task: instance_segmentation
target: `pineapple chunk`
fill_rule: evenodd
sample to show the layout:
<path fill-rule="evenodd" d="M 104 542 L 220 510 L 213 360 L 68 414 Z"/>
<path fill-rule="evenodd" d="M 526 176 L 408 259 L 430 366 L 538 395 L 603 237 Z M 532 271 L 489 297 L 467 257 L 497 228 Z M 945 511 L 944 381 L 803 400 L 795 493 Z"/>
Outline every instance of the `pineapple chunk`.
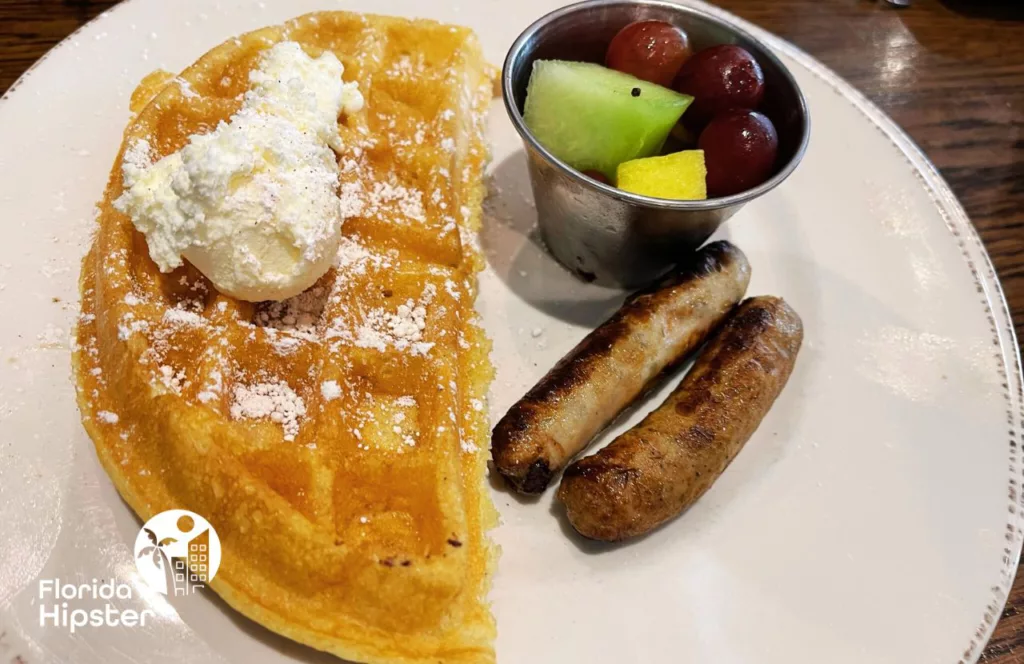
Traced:
<path fill-rule="evenodd" d="M 619 165 L 617 171 L 617 187 L 625 191 L 652 197 L 680 200 L 703 200 L 707 198 L 706 185 L 706 169 L 703 150 L 688 150 L 662 156 L 639 159 L 625 162 Z"/>

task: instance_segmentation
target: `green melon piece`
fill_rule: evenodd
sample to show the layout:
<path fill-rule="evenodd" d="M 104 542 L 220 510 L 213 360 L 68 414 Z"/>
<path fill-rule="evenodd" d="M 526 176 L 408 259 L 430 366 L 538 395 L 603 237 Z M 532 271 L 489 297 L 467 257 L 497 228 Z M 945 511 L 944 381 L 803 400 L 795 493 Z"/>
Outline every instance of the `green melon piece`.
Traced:
<path fill-rule="evenodd" d="M 553 60 L 534 61 L 532 74 L 528 85 L 524 116 L 526 125 L 540 143 L 558 158 L 579 170 L 597 170 L 614 180 L 618 164 L 628 161 L 656 155 L 693 98 L 663 87 L 596 64 Z"/>

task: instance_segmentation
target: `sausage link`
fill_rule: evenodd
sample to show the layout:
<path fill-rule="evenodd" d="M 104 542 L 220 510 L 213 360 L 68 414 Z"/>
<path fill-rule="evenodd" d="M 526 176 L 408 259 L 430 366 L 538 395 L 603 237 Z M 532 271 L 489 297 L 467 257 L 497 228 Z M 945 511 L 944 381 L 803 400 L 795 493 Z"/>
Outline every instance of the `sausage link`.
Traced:
<path fill-rule="evenodd" d="M 492 453 L 497 469 L 517 491 L 536 494 L 544 490 L 552 478 L 625 408 L 651 386 L 652 382 L 667 368 L 681 361 L 701 344 L 743 297 L 750 279 L 750 266 L 742 252 L 729 242 L 721 241 L 705 246 L 656 287 L 633 294 L 611 318 L 587 336 L 506 413 L 492 433 Z"/>
<path fill-rule="evenodd" d="M 589 539 L 616 541 L 643 534 L 683 512 L 713 484 L 750 438 L 789 379 L 804 333 L 800 318 L 782 299 L 771 297 L 757 297 L 744 301 L 709 344 L 680 385 L 658 409 L 602 450 L 571 465 L 564 474 L 557 495 L 575 529 Z"/>

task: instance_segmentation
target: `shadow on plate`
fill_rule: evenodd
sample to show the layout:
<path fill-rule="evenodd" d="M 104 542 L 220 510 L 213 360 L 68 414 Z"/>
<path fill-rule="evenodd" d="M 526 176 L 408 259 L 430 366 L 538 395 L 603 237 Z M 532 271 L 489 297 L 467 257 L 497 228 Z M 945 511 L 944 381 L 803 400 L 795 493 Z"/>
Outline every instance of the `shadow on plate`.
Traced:
<path fill-rule="evenodd" d="M 609 317 L 621 305 L 625 292 L 582 282 L 549 255 L 540 236 L 524 151 L 518 150 L 496 166 L 490 176 L 488 195 L 484 204 L 481 243 L 489 264 L 502 281 L 519 297 L 544 313 L 574 325 L 593 328 Z"/>
<path fill-rule="evenodd" d="M 557 499 L 553 499 L 550 506 L 549 511 L 557 521 L 564 536 L 578 548 L 581 552 L 592 555 L 598 555 L 613 552 L 631 546 L 636 545 L 659 532 L 677 520 L 685 517 L 685 512 L 659 525 L 652 530 L 642 535 L 617 542 L 605 542 L 587 538 L 579 534 L 570 523 L 564 506 Z"/>
<path fill-rule="evenodd" d="M 496 492 L 504 494 L 514 499 L 519 503 L 525 506 L 529 506 L 537 504 L 544 494 L 523 494 L 513 490 L 505 480 L 501 476 L 493 463 L 495 462 L 488 460 L 488 481 L 492 489 Z"/>
<path fill-rule="evenodd" d="M 597 452 L 612 442 L 625 430 L 620 425 L 630 420 L 639 412 L 649 413 L 659 407 L 667 397 L 670 389 L 674 390 L 678 384 L 689 371 L 701 348 L 683 361 L 665 371 L 653 381 L 651 386 L 639 397 L 630 404 L 603 430 L 594 439 L 585 451 L 575 457 L 574 461 Z M 555 517 L 563 534 L 583 553 L 592 554 L 608 553 L 641 542 L 683 516 L 682 514 L 660 525 L 651 531 L 640 536 L 613 543 L 589 539 L 579 534 L 569 522 L 564 506 L 553 496 L 549 511 Z M 561 472 L 551 483 L 556 490 L 561 480 Z"/>

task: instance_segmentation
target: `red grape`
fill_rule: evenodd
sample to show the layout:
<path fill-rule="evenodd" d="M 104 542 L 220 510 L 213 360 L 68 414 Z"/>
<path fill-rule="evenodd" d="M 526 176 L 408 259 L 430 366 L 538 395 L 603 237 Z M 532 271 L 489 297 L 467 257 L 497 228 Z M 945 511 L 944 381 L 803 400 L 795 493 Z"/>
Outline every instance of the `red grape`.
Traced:
<path fill-rule="evenodd" d="M 609 179 L 602 172 L 594 170 L 586 170 L 582 172 L 583 175 L 604 184 L 609 185 L 611 184 Z"/>
<path fill-rule="evenodd" d="M 778 147 L 778 137 L 772 122 L 761 113 L 744 109 L 732 109 L 718 115 L 708 123 L 699 137 L 698 148 L 704 151 L 707 174 L 706 180 L 708 195 L 712 197 L 728 196 L 755 187 L 769 178 L 774 168 Z"/>
<path fill-rule="evenodd" d="M 699 51 L 684 64 L 674 82 L 676 91 L 693 96 L 694 100 L 682 119 L 691 129 L 698 130 L 720 112 L 733 108 L 756 109 L 764 94 L 764 79 L 762 70 L 751 54 L 742 48 L 734 45 L 722 44 Z"/>
<path fill-rule="evenodd" d="M 606 55 L 605 63 L 607 67 L 665 87 L 670 87 L 681 67 L 692 53 L 687 36 L 681 29 L 666 22 L 650 20 L 635 22 L 628 25 L 618 32 L 609 45 Z"/>

